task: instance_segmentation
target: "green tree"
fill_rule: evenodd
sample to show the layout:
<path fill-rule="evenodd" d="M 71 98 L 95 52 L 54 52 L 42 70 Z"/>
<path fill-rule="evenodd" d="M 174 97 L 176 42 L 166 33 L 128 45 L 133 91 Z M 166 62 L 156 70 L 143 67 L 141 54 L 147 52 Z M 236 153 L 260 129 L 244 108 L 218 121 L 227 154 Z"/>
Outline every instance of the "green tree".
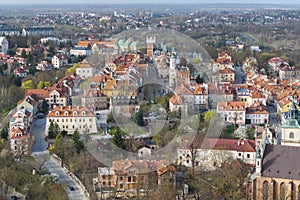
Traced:
<path fill-rule="evenodd" d="M 144 115 L 142 111 L 140 110 L 134 114 L 134 119 L 133 119 L 135 123 L 139 126 L 145 126 L 145 123 L 143 118 L 144 116 L 142 115 Z"/>
<path fill-rule="evenodd" d="M 106 122 L 107 120 L 107 123 L 114 123 L 115 122 L 114 117 L 111 111 L 109 114 L 108 112 L 107 118 Z"/>
<path fill-rule="evenodd" d="M 199 84 L 204 82 L 204 79 L 200 77 L 200 76 L 199 74 L 196 78 L 196 82 Z"/>
<path fill-rule="evenodd" d="M 24 58 L 28 57 L 27 56 L 25 49 L 23 49 L 21 53 L 21 57 Z"/>
<path fill-rule="evenodd" d="M 39 89 L 43 89 L 45 86 L 43 81 L 39 81 L 38 85 L 37 83 L 37 88 Z"/>
<path fill-rule="evenodd" d="M 158 133 L 156 134 L 152 137 L 152 141 L 154 142 L 159 146 L 160 146 L 162 138 L 162 135 Z"/>
<path fill-rule="evenodd" d="M 32 80 L 28 80 L 24 82 L 23 81 L 21 88 L 26 89 L 24 90 L 29 89 L 35 88 L 34 87 L 34 85 Z"/>
<path fill-rule="evenodd" d="M 42 103 L 42 109 L 43 113 L 47 114 L 46 113 L 48 112 L 48 108 L 49 106 L 46 100 L 44 99 Z"/>
<path fill-rule="evenodd" d="M 48 137 L 49 139 L 53 139 L 57 137 L 57 136 L 60 132 L 60 128 L 59 128 L 58 124 L 52 121 L 51 121 L 49 126 L 48 133 Z"/>
<path fill-rule="evenodd" d="M 0 138 L 5 139 L 9 138 L 8 137 L 8 132 L 7 128 L 2 128 L 1 132 L 0 133 Z"/>
<path fill-rule="evenodd" d="M 63 137 L 67 136 L 68 134 L 69 133 L 65 130 L 62 130 L 61 133 Z"/>
<path fill-rule="evenodd" d="M 122 131 L 121 131 L 119 127 L 117 127 L 112 129 L 111 129 L 109 133 L 111 133 L 109 134 L 113 136 L 113 137 L 111 141 L 112 141 L 112 143 L 121 148 L 124 148 L 125 147 L 124 142 L 123 135 L 124 135 Z"/>
<path fill-rule="evenodd" d="M 218 116 L 216 112 L 212 110 L 207 111 L 204 115 L 204 121 L 208 123 L 209 123 L 211 119 L 217 117 Z"/>
<path fill-rule="evenodd" d="M 80 151 L 84 149 L 84 144 L 81 140 L 79 133 L 80 132 L 76 129 L 74 132 L 73 136 L 72 134 L 72 139 L 74 143 L 74 145 L 78 154 L 80 153 Z"/>

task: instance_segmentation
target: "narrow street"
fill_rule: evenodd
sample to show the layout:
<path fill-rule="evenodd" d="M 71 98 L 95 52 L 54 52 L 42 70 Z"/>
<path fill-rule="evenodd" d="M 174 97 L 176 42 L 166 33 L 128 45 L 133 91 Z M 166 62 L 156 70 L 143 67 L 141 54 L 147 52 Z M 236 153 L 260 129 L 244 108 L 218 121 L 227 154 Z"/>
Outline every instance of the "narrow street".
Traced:
<path fill-rule="evenodd" d="M 242 68 L 242 65 L 238 65 L 234 67 L 235 73 L 235 83 L 237 84 L 241 84 L 245 83 L 245 76 L 244 72 Z"/>
<path fill-rule="evenodd" d="M 75 177 L 70 174 L 66 169 L 62 168 L 58 160 L 49 155 L 49 151 L 47 149 L 47 143 L 45 140 L 45 127 L 46 123 L 45 118 L 40 118 L 42 119 L 35 119 L 31 126 L 30 132 L 34 138 L 35 142 L 32 149 L 32 156 L 36 159 L 43 160 L 43 159 L 47 160 L 44 165 L 44 167 L 51 173 L 55 173 L 58 177 L 58 181 L 62 184 L 64 188 L 67 193 L 70 200 L 83 200 L 88 199 L 84 193 L 83 189 L 75 178 Z M 72 189 L 71 191 L 71 187 L 73 187 Z"/>

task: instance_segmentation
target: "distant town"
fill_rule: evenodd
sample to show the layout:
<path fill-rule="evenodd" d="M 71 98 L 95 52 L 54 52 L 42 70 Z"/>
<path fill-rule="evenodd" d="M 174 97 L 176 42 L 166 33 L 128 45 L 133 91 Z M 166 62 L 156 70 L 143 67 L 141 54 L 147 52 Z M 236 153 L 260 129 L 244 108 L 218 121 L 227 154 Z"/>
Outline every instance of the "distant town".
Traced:
<path fill-rule="evenodd" d="M 297 157 L 300 153 L 300 52 L 300 11 L 297 7 L 272 5 L 238 5 L 226 4 L 182 5 L 164 4 L 155 9 L 154 5 L 111 5 L 88 5 L 78 6 L 38 5 L 10 5 L 0 8 L 0 199 L 167 199 L 199 199 L 300 199 L 300 161 Z"/>

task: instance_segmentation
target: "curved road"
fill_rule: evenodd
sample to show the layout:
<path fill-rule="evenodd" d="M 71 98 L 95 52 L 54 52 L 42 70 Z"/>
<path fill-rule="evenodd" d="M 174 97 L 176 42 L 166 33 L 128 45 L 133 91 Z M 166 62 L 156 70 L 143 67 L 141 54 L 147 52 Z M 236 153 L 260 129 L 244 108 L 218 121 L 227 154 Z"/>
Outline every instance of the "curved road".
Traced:
<path fill-rule="evenodd" d="M 45 138 L 45 125 L 46 123 L 45 118 L 41 118 L 43 119 L 35 119 L 32 124 L 31 126 L 30 133 L 34 136 L 35 142 L 32 149 L 32 156 L 36 159 L 40 160 L 45 161 L 44 166 L 50 173 L 55 173 L 58 177 L 58 181 L 63 185 L 65 190 L 67 193 L 70 200 L 83 200 L 88 199 L 84 193 L 83 189 L 74 177 L 70 175 L 70 174 L 66 169 L 62 168 L 58 160 L 49 155 L 49 151 L 47 149 L 47 144 L 44 138 Z M 74 191 L 70 190 L 70 186 L 74 187 Z"/>

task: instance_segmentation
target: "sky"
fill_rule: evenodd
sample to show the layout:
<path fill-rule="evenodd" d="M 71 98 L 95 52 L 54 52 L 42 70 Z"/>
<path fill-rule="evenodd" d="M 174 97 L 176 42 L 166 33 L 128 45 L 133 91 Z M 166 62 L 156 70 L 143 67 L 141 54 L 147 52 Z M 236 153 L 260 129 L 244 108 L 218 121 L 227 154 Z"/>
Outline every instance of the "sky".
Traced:
<path fill-rule="evenodd" d="M 210 3 L 208 4 L 215 3 L 235 3 L 256 4 L 300 4 L 298 0 L 243 0 L 245 1 L 237 0 L 0 0 L 0 4 L 79 4 L 79 3 L 83 4 L 87 3 L 88 4 L 99 4 L 103 3 L 108 4 L 118 4 L 123 3 L 121 4 L 132 3 L 145 3 L 149 4 L 154 3 L 186 3 L 184 4 L 191 3 Z"/>

